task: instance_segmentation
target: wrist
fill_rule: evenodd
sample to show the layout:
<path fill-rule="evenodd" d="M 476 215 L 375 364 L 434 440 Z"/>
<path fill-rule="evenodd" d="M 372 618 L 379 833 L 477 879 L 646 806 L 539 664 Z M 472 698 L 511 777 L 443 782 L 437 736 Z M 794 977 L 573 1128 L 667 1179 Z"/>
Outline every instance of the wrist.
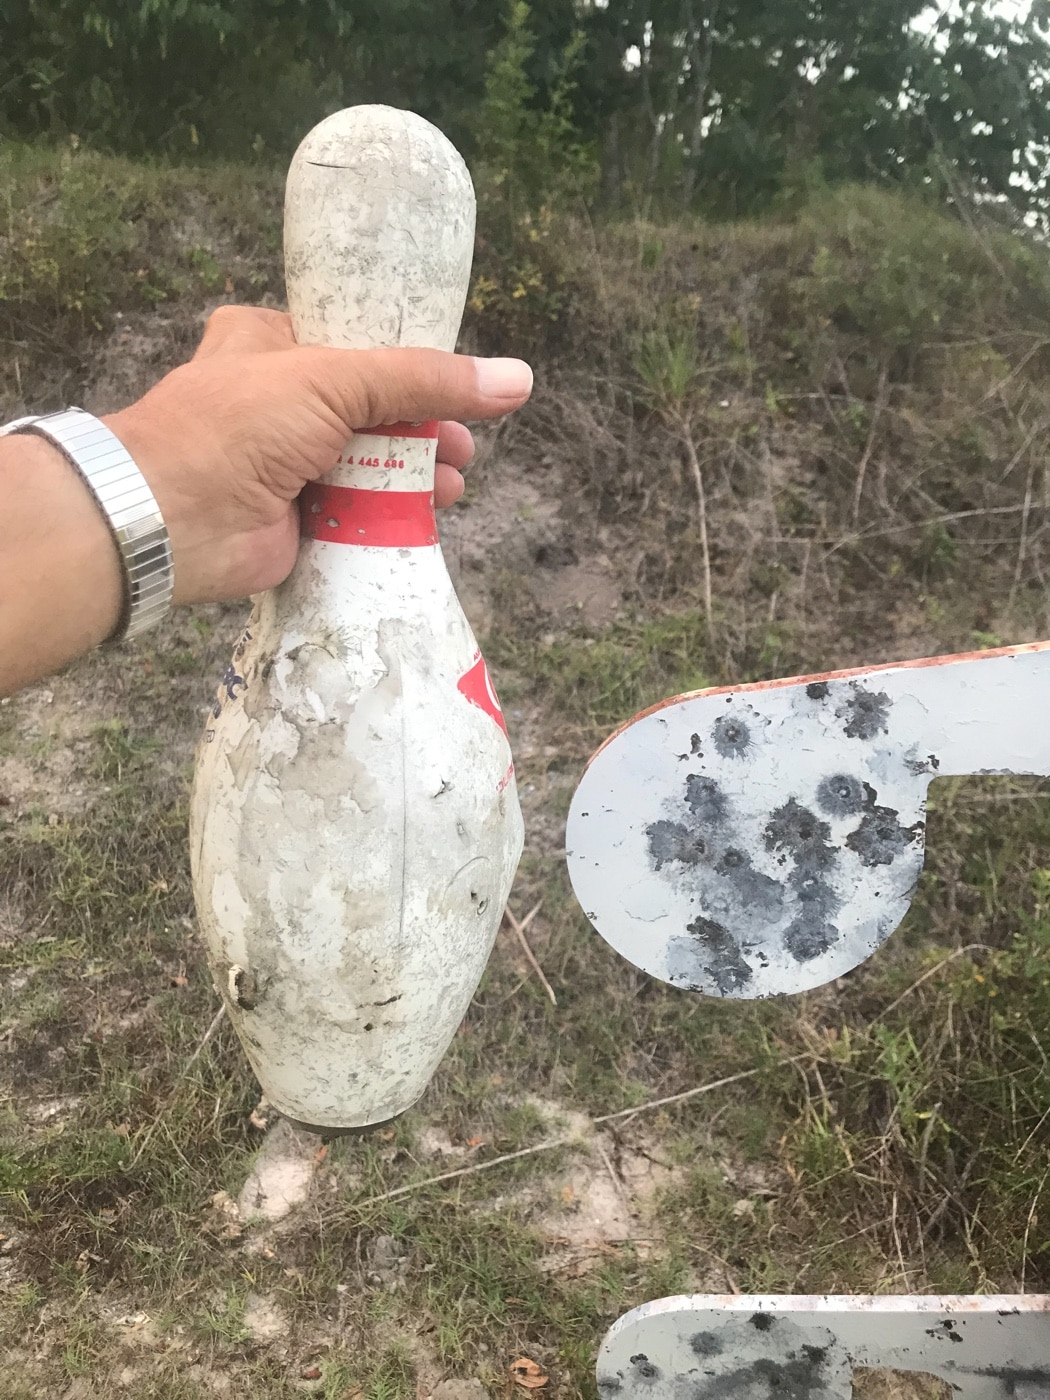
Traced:
<path fill-rule="evenodd" d="M 119 438 L 97 418 L 77 407 L 53 413 L 20 418 L 0 428 L 0 437 L 15 435 L 39 436 L 54 446 L 78 475 L 92 497 L 118 551 L 124 578 L 124 606 L 117 626 L 108 641 L 116 642 L 137 636 L 160 621 L 170 608 L 173 589 L 173 570 L 169 536 L 150 486 Z"/>
<path fill-rule="evenodd" d="M 167 425 L 155 413 L 142 413 L 135 403 L 127 408 L 101 418 L 102 423 L 114 434 L 138 467 L 154 496 L 168 531 L 174 570 L 173 606 L 199 600 L 194 585 L 194 571 L 192 530 L 187 530 L 183 497 L 179 490 L 177 466 L 172 457 L 172 443 L 186 437 L 185 426 Z"/>
<path fill-rule="evenodd" d="M 174 604 L 206 603 L 246 597 L 273 587 L 286 576 L 295 560 L 299 538 L 299 515 L 294 499 L 280 500 L 277 493 L 230 470 L 221 445 L 221 435 L 202 426 L 196 434 L 187 429 L 184 413 L 177 417 L 159 391 L 181 373 L 177 370 L 146 398 L 103 420 L 139 466 L 154 495 L 168 529 L 174 565 Z M 192 397 L 182 392 L 174 400 L 183 410 Z"/>
<path fill-rule="evenodd" d="M 76 655 L 102 643 L 118 627 L 124 607 L 124 579 L 120 555 L 112 535 L 86 483 L 54 444 L 37 435 L 20 434 L 0 439 L 0 657 L 0 693 L 7 693 L 57 668 Z"/>

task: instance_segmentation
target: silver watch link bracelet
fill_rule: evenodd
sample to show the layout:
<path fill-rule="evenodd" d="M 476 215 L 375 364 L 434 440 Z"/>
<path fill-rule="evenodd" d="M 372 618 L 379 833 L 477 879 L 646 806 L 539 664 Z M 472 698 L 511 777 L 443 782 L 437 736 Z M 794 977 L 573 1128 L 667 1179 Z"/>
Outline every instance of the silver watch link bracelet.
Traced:
<path fill-rule="evenodd" d="M 135 637 L 159 622 L 170 609 L 175 581 L 170 541 L 161 512 L 145 478 L 118 438 L 94 416 L 75 407 L 61 412 L 19 418 L 0 428 L 0 436 L 29 433 L 48 439 L 76 470 L 91 491 L 109 527 L 121 557 L 124 574 L 124 604 L 118 625 L 106 642 L 111 645 Z"/>

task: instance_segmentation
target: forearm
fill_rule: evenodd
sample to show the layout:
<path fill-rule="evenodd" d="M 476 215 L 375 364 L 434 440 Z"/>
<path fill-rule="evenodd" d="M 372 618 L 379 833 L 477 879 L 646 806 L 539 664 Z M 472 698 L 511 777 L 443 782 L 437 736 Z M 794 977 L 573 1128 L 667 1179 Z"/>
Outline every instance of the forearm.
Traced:
<path fill-rule="evenodd" d="M 123 604 L 123 573 L 119 554 L 106 522 L 85 483 L 57 449 L 40 437 L 22 434 L 0 439 L 0 695 L 10 695 L 20 687 L 46 675 L 105 640 L 117 627 Z"/>
<path fill-rule="evenodd" d="M 527 400 L 533 379 L 527 364 L 513 360 L 480 360 L 419 348 L 360 351 L 296 346 L 286 314 L 227 306 L 214 314 L 195 358 L 167 375 L 138 402 L 104 420 L 142 474 L 166 527 L 174 573 L 173 603 L 209 602 L 255 594 L 277 586 L 293 567 L 299 543 L 298 497 L 304 485 L 330 471 L 350 436 L 365 425 L 439 420 L 434 502 L 449 506 L 464 490 L 460 470 L 472 458 L 472 437 L 457 419 L 501 417 Z M 0 696 L 45 676 L 113 635 L 123 619 L 125 576 L 123 561 L 106 519 L 82 477 L 57 448 L 40 436 L 18 433 L 0 438 Z"/>

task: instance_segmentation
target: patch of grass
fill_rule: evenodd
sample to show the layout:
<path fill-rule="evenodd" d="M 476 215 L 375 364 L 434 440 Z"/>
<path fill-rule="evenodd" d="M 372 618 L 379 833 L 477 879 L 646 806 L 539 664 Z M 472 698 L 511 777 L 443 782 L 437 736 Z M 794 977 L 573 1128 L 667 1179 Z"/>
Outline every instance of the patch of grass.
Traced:
<path fill-rule="evenodd" d="M 1041 1288 L 1050 1277 L 1050 1251 L 1036 1224 L 1049 1207 L 1050 1065 L 1043 1048 L 1050 1011 L 1050 880 L 1044 867 L 1050 837 L 1044 786 L 1004 779 L 940 785 L 930 837 L 929 867 L 909 921 L 882 952 L 849 980 L 845 996 L 804 1031 L 811 1063 L 799 1069 L 783 1106 L 794 1120 L 781 1145 L 797 1201 L 810 1219 L 850 1221 L 890 1260 L 890 1284 L 911 1287 L 904 1259 L 936 1288 L 961 1287 L 983 1290 L 1013 1278 Z M 965 908 L 967 929 L 963 942 L 956 921 Z"/>
<path fill-rule="evenodd" d="M 7 400 L 45 410 L 48 384 L 65 386 L 83 371 L 92 343 L 120 315 L 222 295 L 228 281 L 241 300 L 258 300 L 265 292 L 280 294 L 280 175 L 259 167 L 220 165 L 198 168 L 131 161 L 72 146 L 5 142 L 0 147 L 0 359 Z"/>
<path fill-rule="evenodd" d="M 501 944 L 461 1032 L 422 1107 L 383 1133 L 329 1149 L 336 1190 L 320 1187 L 315 1209 L 271 1245 L 274 1257 L 248 1256 L 224 1238 L 208 1202 L 220 1187 L 236 1192 L 258 1139 L 244 1125 L 256 1091 L 231 1031 L 224 1027 L 186 1072 L 214 1007 L 199 949 L 188 937 L 182 785 L 139 729 L 106 723 L 95 729 L 82 759 L 102 787 L 92 818 L 49 825 L 29 818 L 8 822 L 0 846 L 4 884 L 16 888 L 31 925 L 52 924 L 85 943 L 85 961 L 44 964 L 32 944 L 20 969 L 31 980 L 5 1000 L 18 1098 L 76 1096 L 81 1107 L 55 1126 L 29 1131 L 14 1113 L 5 1119 L 0 1159 L 25 1295 L 5 1303 L 4 1334 L 16 1346 L 40 1297 L 63 1301 L 71 1323 L 53 1327 L 55 1375 L 98 1374 L 113 1364 L 117 1344 L 92 1311 L 92 1298 L 132 1298 L 149 1312 L 181 1319 L 142 1394 L 196 1397 L 179 1346 L 264 1396 L 292 1395 L 301 1371 L 318 1364 L 323 1394 L 403 1395 L 432 1366 L 501 1386 L 516 1354 L 533 1356 L 569 1394 L 590 1394 L 594 1346 L 616 1315 L 647 1298 L 704 1287 L 779 1290 L 1012 1287 L 1045 1285 L 1050 1265 L 1035 1224 L 1045 1211 L 1046 1071 L 1036 1043 L 1047 1018 L 1048 821 L 1036 787 L 1015 782 L 943 783 L 935 791 L 929 869 L 910 924 L 840 989 L 788 1003 L 712 1004 L 663 987 L 629 968 L 590 932 L 570 896 L 560 859 L 532 853 L 523 867 L 517 900 L 545 899 L 529 935 L 559 998 L 556 1009 L 522 971 L 511 943 Z M 620 1110 L 741 1069 L 754 1077 L 713 1096 L 644 1116 L 645 1148 L 674 1169 L 656 1204 L 657 1249 L 630 1242 L 607 1247 L 580 1272 L 551 1266 L 552 1239 L 538 1223 L 582 1158 L 568 1147 L 365 1208 L 355 1204 L 441 1170 L 418 1154 L 419 1132 L 436 1121 L 476 1163 L 559 1133 L 559 1104 L 594 1115 Z M 645 703 L 644 689 L 684 677 L 698 633 L 681 623 L 661 631 L 615 630 L 613 657 L 640 635 L 649 657 L 617 704 Z M 248 1292 L 275 1299 L 292 1327 L 288 1361 L 244 1333 Z M 541 676 L 579 724 L 589 722 L 584 698 L 561 674 L 594 650 L 573 637 Z M 370 1279 L 368 1257 L 378 1235 L 393 1236 L 406 1259 L 393 1284 Z M 166 687 L 163 666 L 135 685 Z"/>
<path fill-rule="evenodd" d="M 45 970 L 62 962 L 80 959 L 84 956 L 85 948 L 83 942 L 77 939 L 64 939 L 46 937 L 18 944 L 0 947 L 0 967 L 20 968 L 30 964 L 37 970 Z M 51 1014 L 53 1002 L 38 1014 L 43 1018 Z M 23 1004 L 22 1020 L 24 1025 L 29 1009 Z"/>
<path fill-rule="evenodd" d="M 86 952 L 107 957 L 112 953 L 114 919 L 136 951 L 135 961 L 172 945 L 171 933 L 186 906 L 188 883 L 184 852 L 186 815 L 184 780 L 154 768 L 158 741 L 142 734 L 132 734 L 123 722 L 111 721 L 97 727 L 84 763 L 99 795 L 89 818 L 48 818 L 30 813 L 16 824 L 5 822 L 0 808 L 0 886 L 28 912 L 27 930 L 41 930 L 36 945 L 18 944 L 2 951 L 9 964 L 48 965 Z"/>
<path fill-rule="evenodd" d="M 486 650 L 492 663 L 511 672 L 506 691 L 511 697 L 523 689 L 563 722 L 585 732 L 588 738 L 669 695 L 699 688 L 711 683 L 707 678 L 708 654 L 706 625 L 700 613 L 683 612 L 618 624 L 599 636 L 567 634 L 541 638 L 516 636 L 504 629 L 490 639 Z"/>
<path fill-rule="evenodd" d="M 29 1136 L 9 1122 L 0 1145 L 0 1186 L 25 1238 L 19 1265 L 28 1276 L 53 1281 L 55 1269 L 93 1278 L 119 1277 L 147 1288 L 160 1277 L 169 1281 L 192 1262 L 200 1269 L 220 1245 L 206 1227 L 206 1203 L 224 1177 L 229 1156 L 243 1140 L 250 1080 L 242 1065 L 226 1065 L 231 1046 L 221 1035 L 197 1060 L 192 1078 L 180 1079 L 214 1007 L 199 950 L 186 942 L 185 913 L 189 903 L 183 782 L 157 767 L 154 742 L 111 722 L 97 728 L 84 764 L 100 784 L 90 816 L 47 823 L 28 818 L 0 825 L 0 885 L 16 897 L 27 927 L 56 932 L 4 947 L 4 966 L 23 973 L 21 990 L 3 996 L 3 1016 L 9 1030 L 11 1081 L 23 1104 L 35 1097 L 70 1098 L 83 1106 L 54 1127 Z"/>
<path fill-rule="evenodd" d="M 194 1328 L 204 1340 L 229 1344 L 239 1344 L 248 1341 L 251 1335 L 244 1323 L 246 1308 L 246 1297 L 243 1288 L 234 1288 L 215 1302 L 201 1307 L 194 1318 Z"/>
<path fill-rule="evenodd" d="M 417 1393 L 415 1370 L 409 1357 L 404 1348 L 395 1346 L 388 1349 L 368 1371 L 366 1375 L 360 1376 L 362 1392 L 369 1400 L 408 1400 Z"/>
<path fill-rule="evenodd" d="M 402 1308 L 434 1322 L 439 1359 L 449 1368 L 463 1366 L 493 1383 L 502 1382 L 506 1371 L 493 1369 L 499 1358 L 526 1354 L 551 1367 L 563 1367 L 588 1350 L 594 1336 L 638 1286 L 640 1270 L 627 1249 L 620 1261 L 613 1257 L 594 1277 L 560 1280 L 555 1271 L 543 1266 L 544 1245 L 512 1206 L 478 1216 L 476 1207 L 432 1199 L 389 1212 L 383 1226 L 400 1235 L 426 1263 L 426 1271 L 410 1278 Z M 576 1387 L 586 1377 L 573 1371 L 570 1382 Z M 484 1228 L 470 1225 L 471 1216 Z"/>
<path fill-rule="evenodd" d="M 184 836 L 185 808 L 181 804 L 174 807 L 160 806 L 149 813 L 136 811 L 132 820 L 143 823 L 136 849 L 137 866 L 128 868 L 127 849 L 119 837 L 127 825 L 128 809 L 120 809 L 118 824 L 92 822 L 89 826 L 70 821 L 31 824 L 19 842 L 0 845 L 0 876 L 17 897 L 34 905 L 41 923 L 60 931 L 53 947 L 59 950 L 79 941 L 88 951 L 105 954 L 111 945 L 110 921 L 119 906 L 121 919 L 131 919 L 143 934 L 152 931 L 160 937 L 182 907 L 172 895 L 180 873 L 171 858 L 172 845 Z"/>
<path fill-rule="evenodd" d="M 92 1374 L 100 1355 L 105 1351 L 105 1343 L 102 1334 L 102 1330 L 97 1321 L 77 1316 L 70 1322 L 63 1350 L 62 1365 L 67 1375 L 72 1379 Z"/>
<path fill-rule="evenodd" d="M 0 806 L 0 887 L 13 933 L 0 949 L 0 1005 L 8 1094 L 0 1121 L 0 1182 L 15 1285 L 0 1297 L 0 1333 L 9 1352 L 44 1356 L 28 1393 L 61 1393 L 82 1374 L 109 1400 L 127 1363 L 145 1400 L 200 1400 L 218 1374 L 244 1394 L 291 1398 L 316 1364 L 325 1397 L 400 1400 L 441 1373 L 476 1376 L 501 1394 L 514 1356 L 534 1357 L 562 1396 L 593 1394 L 593 1353 L 606 1326 L 636 1302 L 693 1289 L 791 1291 L 1050 1287 L 1046 1234 L 1050 891 L 1046 785 L 990 781 L 935 784 L 926 872 L 909 921 L 867 965 L 833 987 L 790 1002 L 711 1003 L 656 983 L 628 966 L 591 932 L 570 893 L 558 839 L 578 764 L 610 727 L 676 692 L 851 660 L 1009 637 L 1041 615 L 1041 526 L 1032 522 L 1014 607 L 1004 607 L 1020 554 L 1014 515 L 1029 479 L 1040 501 L 1039 438 L 1016 456 L 1045 405 L 1045 275 L 1020 253 L 1005 260 L 1010 289 L 966 235 L 910 203 L 839 197 L 787 222 L 601 230 L 592 242 L 564 239 L 566 315 L 542 332 L 564 365 L 503 442 L 541 464 L 561 453 L 559 530 L 580 556 L 604 554 L 624 599 L 619 621 L 604 631 L 562 627 L 529 599 L 526 572 L 492 572 L 500 630 L 486 648 L 504 694 L 540 740 L 519 766 L 544 797 L 513 899 L 518 913 L 543 901 L 527 936 L 558 997 L 553 1007 L 510 936 L 504 934 L 464 1024 L 421 1106 L 379 1134 L 329 1147 L 310 1206 L 256 1251 L 226 1237 L 211 1197 L 238 1190 L 261 1139 L 245 1122 L 259 1092 L 228 1025 L 200 1049 L 216 1003 L 193 922 L 185 835 L 188 764 L 209 690 L 242 609 L 204 610 L 138 649 L 92 657 L 55 683 L 55 710 L 87 696 L 99 718 L 76 732 L 75 775 L 92 789 L 91 809 Z M 276 290 L 276 177 L 141 167 L 80 153 L 9 149 L 0 160 L 11 203 L 6 243 L 10 364 L 61 366 L 74 377 L 112 314 L 203 305 L 232 266 L 236 289 Z M 745 1081 L 602 1128 L 608 1166 L 646 1152 L 667 1174 L 629 1237 L 577 1251 L 554 1233 L 574 1212 L 559 1187 L 594 1166 L 576 1145 L 544 1151 L 433 1187 L 421 1184 L 452 1165 L 480 1165 L 562 1134 L 566 1113 L 613 1114 L 740 1072 Z M 672 324 L 696 397 L 696 443 L 709 487 L 717 647 L 703 620 L 694 500 L 679 450 L 643 401 L 635 354 L 645 335 Z M 0 753 L 44 768 L 68 742 L 61 725 L 32 722 L 30 698 L 0 707 Z M 143 1309 L 157 1324 L 157 1350 L 132 1361 L 112 1315 Z M 286 1314 L 288 1334 L 272 1344 L 249 1334 L 247 1304 L 254 1293 Z M 380 1236 L 396 1240 L 404 1264 L 382 1278 L 371 1263 Z M 454 1158 L 426 1154 L 427 1128 L 449 1137 Z"/>
<path fill-rule="evenodd" d="M 111 719 L 96 729 L 93 735 L 96 747 L 93 766 L 98 780 L 119 784 L 126 783 L 133 788 L 140 786 L 143 774 L 161 746 L 159 740 L 150 735 L 133 734 L 123 720 Z"/>

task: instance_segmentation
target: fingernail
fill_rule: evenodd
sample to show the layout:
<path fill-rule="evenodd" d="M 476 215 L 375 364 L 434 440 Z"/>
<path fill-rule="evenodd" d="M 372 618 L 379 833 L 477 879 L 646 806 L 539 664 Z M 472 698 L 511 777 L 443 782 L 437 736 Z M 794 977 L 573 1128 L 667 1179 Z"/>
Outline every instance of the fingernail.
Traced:
<path fill-rule="evenodd" d="M 483 396 L 495 399 L 521 399 L 529 395 L 533 383 L 533 374 L 529 365 L 521 360 L 509 358 L 474 358 L 478 388 Z"/>

